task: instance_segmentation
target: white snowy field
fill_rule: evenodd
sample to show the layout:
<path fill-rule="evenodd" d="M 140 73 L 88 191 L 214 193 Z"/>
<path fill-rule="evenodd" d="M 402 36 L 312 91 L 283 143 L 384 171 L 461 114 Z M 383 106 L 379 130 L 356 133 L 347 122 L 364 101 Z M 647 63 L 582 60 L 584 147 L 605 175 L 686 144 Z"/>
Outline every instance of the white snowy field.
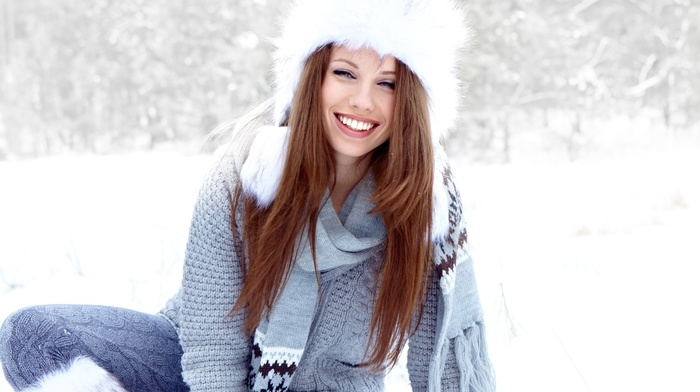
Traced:
<path fill-rule="evenodd" d="M 557 159 L 523 159 L 507 165 L 468 164 L 461 157 L 453 157 L 453 169 L 461 189 L 487 324 L 489 343 L 500 391 L 699 391 L 700 345 L 700 286 L 696 281 L 700 275 L 700 144 L 662 141 L 642 148 L 570 163 Z M 178 287 L 190 213 L 202 177 L 212 161 L 212 156 L 169 153 L 152 153 L 94 157 L 58 157 L 15 162 L 0 162 L 0 320 L 19 307 L 47 303 L 85 303 L 121 306 L 155 313 Z M 390 375 L 389 391 L 409 390 L 403 366 Z M 12 390 L 0 381 L 0 392 Z"/>

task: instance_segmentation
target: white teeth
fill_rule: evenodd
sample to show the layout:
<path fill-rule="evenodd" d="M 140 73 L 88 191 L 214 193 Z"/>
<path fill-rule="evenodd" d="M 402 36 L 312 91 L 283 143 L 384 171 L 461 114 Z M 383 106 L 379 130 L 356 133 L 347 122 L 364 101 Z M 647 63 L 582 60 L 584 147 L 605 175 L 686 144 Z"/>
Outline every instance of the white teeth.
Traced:
<path fill-rule="evenodd" d="M 355 120 L 356 119 L 351 119 L 347 117 L 338 115 L 338 117 L 342 123 L 356 131 L 366 131 L 370 129 L 374 126 L 374 124 Z"/>

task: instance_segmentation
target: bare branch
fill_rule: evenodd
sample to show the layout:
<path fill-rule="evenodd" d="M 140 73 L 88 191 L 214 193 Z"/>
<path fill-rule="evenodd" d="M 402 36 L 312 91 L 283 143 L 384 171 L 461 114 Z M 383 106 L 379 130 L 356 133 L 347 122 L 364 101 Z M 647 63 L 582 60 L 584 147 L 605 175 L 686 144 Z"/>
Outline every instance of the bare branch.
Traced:
<path fill-rule="evenodd" d="M 592 68 L 595 68 L 600 61 L 605 50 L 610 42 L 610 40 L 608 37 L 604 37 L 600 40 L 593 57 L 589 61 L 587 65 Z"/>
<path fill-rule="evenodd" d="M 569 13 L 569 17 L 574 17 L 574 16 L 600 1 L 601 0 L 585 0 L 574 7 Z"/>
<path fill-rule="evenodd" d="M 644 3 L 640 3 L 639 1 L 635 0 L 628 0 L 629 3 L 635 6 L 640 9 L 644 13 L 649 15 L 653 15 L 653 12 L 651 8 L 648 4 Z"/>
<path fill-rule="evenodd" d="M 663 77 L 660 73 L 652 77 L 645 80 L 634 86 L 630 88 L 626 91 L 627 95 L 634 96 L 643 96 L 648 89 L 657 85 L 663 81 Z"/>
<path fill-rule="evenodd" d="M 639 77 L 638 80 L 639 84 L 641 84 L 646 80 L 648 79 L 648 75 L 650 71 L 658 59 L 658 57 L 656 54 L 652 54 L 647 57 L 647 58 L 645 62 L 640 71 Z"/>
<path fill-rule="evenodd" d="M 690 22 L 688 19 L 684 19 L 682 23 L 680 31 L 681 31 L 681 35 L 680 36 L 674 45 L 673 45 L 676 50 L 681 50 L 685 44 L 687 40 L 688 31 L 690 27 Z"/>

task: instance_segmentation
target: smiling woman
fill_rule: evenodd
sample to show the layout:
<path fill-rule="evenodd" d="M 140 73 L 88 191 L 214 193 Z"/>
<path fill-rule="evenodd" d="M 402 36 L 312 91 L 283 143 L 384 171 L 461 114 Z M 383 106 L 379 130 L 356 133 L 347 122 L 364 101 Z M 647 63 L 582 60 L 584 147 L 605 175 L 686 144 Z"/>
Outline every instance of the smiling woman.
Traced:
<path fill-rule="evenodd" d="M 330 196 L 337 212 L 353 188 L 366 172 L 370 162 L 366 156 L 389 139 L 395 104 L 395 87 L 396 61 L 390 54 L 382 58 L 372 49 L 363 49 L 354 51 L 342 46 L 329 46 L 326 51 L 330 50 L 330 59 L 323 81 L 321 91 L 321 114 L 323 118 L 324 135 L 333 152 L 337 172 L 332 173 L 335 184 Z"/>
<path fill-rule="evenodd" d="M 415 390 L 493 391 L 495 383 L 486 347 L 483 317 L 471 261 L 461 203 L 441 142 L 455 114 L 458 93 L 457 58 L 466 38 L 462 10 L 451 0 L 352 2 L 336 0 L 298 0 L 290 10 L 275 50 L 275 95 L 234 126 L 232 142 L 205 180 L 194 210 L 180 289 L 156 317 L 116 308 L 43 306 L 21 310 L 9 317 L 0 332 L 0 355 L 10 382 L 18 389 L 38 384 L 42 391 L 54 382 L 93 379 L 93 384 L 66 388 L 83 391 L 160 390 L 221 391 L 313 390 L 382 391 L 387 370 L 396 364 L 403 347 L 408 343 L 407 367 Z M 74 376 L 87 371 L 93 378 Z M 24 345 L 27 335 L 35 345 Z"/>
<path fill-rule="evenodd" d="M 358 160 L 388 140 L 393 117 L 396 61 L 390 54 L 382 59 L 374 50 L 364 49 L 353 51 L 343 46 L 332 46 L 329 66 L 325 75 L 321 91 L 321 101 L 325 135 L 334 151 L 336 163 L 341 162 L 345 165 L 356 164 Z"/>

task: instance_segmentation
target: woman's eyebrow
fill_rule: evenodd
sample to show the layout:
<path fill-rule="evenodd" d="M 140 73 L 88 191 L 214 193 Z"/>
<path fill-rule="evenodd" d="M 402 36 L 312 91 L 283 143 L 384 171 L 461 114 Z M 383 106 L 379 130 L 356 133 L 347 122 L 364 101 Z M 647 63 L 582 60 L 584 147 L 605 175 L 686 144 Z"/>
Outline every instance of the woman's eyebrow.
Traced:
<path fill-rule="evenodd" d="M 339 58 L 331 61 L 332 62 L 342 62 L 346 63 L 351 66 L 357 69 L 359 69 L 359 67 L 353 62 L 349 60 L 343 58 Z"/>
<path fill-rule="evenodd" d="M 341 58 L 337 58 L 339 59 L 335 59 L 331 60 L 331 64 L 333 62 L 343 62 L 347 64 L 356 69 L 360 68 L 353 62 L 347 59 Z M 380 74 L 387 75 L 395 75 L 396 72 L 393 70 L 387 70 L 385 71 L 381 71 Z"/>

